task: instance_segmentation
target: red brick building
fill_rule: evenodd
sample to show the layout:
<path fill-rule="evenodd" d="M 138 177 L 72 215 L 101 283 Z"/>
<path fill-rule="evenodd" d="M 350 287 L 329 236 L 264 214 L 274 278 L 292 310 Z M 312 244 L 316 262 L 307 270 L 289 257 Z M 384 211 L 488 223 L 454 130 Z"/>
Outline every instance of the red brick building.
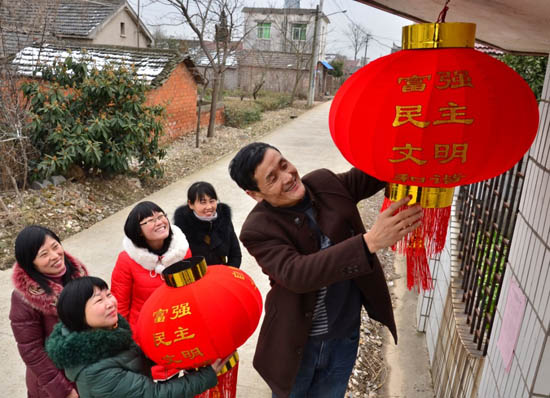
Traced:
<path fill-rule="evenodd" d="M 51 64 L 55 60 L 61 62 L 70 55 L 77 60 L 85 56 L 98 66 L 107 63 L 112 63 L 135 67 L 138 77 L 148 82 L 151 88 L 148 94 L 147 105 L 163 105 L 167 111 L 164 125 L 167 140 L 171 140 L 190 132 L 196 128 L 197 120 L 197 85 L 202 83 L 202 77 L 196 70 L 193 62 L 190 57 L 170 50 L 144 49 L 100 46 L 96 47 L 48 46 L 42 47 L 26 47 L 16 55 L 14 62 L 17 66 L 19 75 L 31 77 L 38 64 Z M 209 117 L 209 109 L 203 107 L 201 113 L 201 125 L 207 125 Z M 223 107 L 219 107 L 216 113 L 216 119 L 217 125 L 223 123 Z"/>

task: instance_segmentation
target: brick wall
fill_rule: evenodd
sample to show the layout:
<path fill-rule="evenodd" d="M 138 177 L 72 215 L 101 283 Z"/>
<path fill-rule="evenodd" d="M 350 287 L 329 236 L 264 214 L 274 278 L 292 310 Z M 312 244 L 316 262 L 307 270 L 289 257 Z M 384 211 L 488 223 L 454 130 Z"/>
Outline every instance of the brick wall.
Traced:
<path fill-rule="evenodd" d="M 165 139 L 169 141 L 195 130 L 197 121 L 197 86 L 189 70 L 183 64 L 179 64 L 175 69 L 163 85 L 149 92 L 147 101 L 147 105 L 162 105 L 166 108 L 165 125 Z M 223 124 L 223 108 L 219 108 L 216 113 L 216 124 Z M 201 116 L 201 125 L 206 125 L 208 121 L 209 112 L 203 108 Z"/>

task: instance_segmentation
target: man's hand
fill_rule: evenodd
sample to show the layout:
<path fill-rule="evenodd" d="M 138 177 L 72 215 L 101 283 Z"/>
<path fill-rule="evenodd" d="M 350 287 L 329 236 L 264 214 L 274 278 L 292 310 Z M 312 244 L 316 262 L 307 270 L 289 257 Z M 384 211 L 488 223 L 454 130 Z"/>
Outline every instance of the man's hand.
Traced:
<path fill-rule="evenodd" d="M 377 219 L 371 229 L 363 235 L 366 244 L 370 252 L 373 253 L 381 249 L 391 246 L 397 242 L 404 236 L 413 231 L 421 225 L 422 210 L 421 206 L 417 203 L 398 213 L 394 214 L 398 209 L 406 205 L 412 198 L 409 196 L 392 204 L 384 211 L 378 215 Z"/>

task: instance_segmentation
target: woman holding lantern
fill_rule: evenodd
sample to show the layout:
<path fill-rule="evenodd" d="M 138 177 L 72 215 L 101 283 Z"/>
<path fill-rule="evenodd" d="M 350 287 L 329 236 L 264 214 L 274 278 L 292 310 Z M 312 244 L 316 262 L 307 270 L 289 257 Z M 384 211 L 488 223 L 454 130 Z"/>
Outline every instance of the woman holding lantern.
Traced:
<path fill-rule="evenodd" d="M 203 367 L 195 372 L 160 383 L 154 383 L 149 373 L 149 364 L 142 352 L 132 339 L 132 333 L 127 322 L 117 311 L 117 300 L 110 292 L 107 285 L 102 279 L 94 277 L 84 277 L 67 284 L 60 296 L 57 306 L 60 321 L 55 327 L 46 344 L 46 351 L 54 363 L 65 371 L 66 377 L 76 383 L 81 398 L 104 397 L 144 397 L 159 398 L 192 397 L 216 385 L 217 381 L 216 374 L 226 363 L 219 358 L 211 365 Z"/>
<path fill-rule="evenodd" d="M 156 203 L 145 201 L 137 204 L 130 212 L 124 226 L 125 237 L 123 241 L 123 250 L 119 255 L 111 277 L 112 292 L 118 301 L 120 314 L 128 320 L 131 327 L 135 332 L 135 326 L 142 306 L 156 288 L 163 284 L 161 273 L 167 267 L 192 255 L 186 237 L 178 227 L 170 224 L 165 212 Z"/>

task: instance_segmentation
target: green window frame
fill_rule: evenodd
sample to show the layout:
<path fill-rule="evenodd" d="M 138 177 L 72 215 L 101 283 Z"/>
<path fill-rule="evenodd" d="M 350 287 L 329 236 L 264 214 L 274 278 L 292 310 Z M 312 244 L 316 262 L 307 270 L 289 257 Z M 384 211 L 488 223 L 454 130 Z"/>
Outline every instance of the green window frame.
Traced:
<path fill-rule="evenodd" d="M 259 22 L 257 25 L 257 37 L 258 39 L 269 40 L 270 38 L 271 23 Z"/>
<path fill-rule="evenodd" d="M 292 40 L 297 41 L 306 41 L 307 24 L 293 24 L 292 27 Z"/>

